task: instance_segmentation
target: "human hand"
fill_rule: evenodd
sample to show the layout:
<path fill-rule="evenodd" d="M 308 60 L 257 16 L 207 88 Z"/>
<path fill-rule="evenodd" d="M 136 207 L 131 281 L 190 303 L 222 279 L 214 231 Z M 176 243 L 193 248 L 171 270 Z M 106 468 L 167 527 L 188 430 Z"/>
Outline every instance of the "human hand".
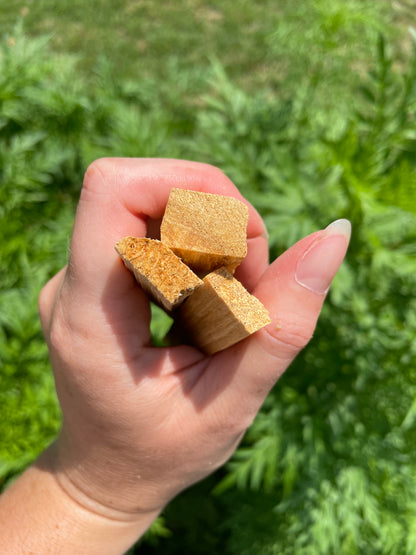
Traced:
<path fill-rule="evenodd" d="M 227 177 L 214 167 L 185 161 L 137 159 L 103 159 L 92 164 L 87 171 L 77 212 L 68 265 L 43 288 L 39 301 L 42 326 L 49 347 L 59 400 L 63 411 L 63 429 L 51 453 L 54 472 L 62 488 L 82 506 L 106 516 L 133 518 L 143 513 L 156 514 L 180 491 L 215 470 L 229 458 L 256 414 L 269 390 L 312 335 L 326 292 L 346 252 L 349 236 L 349 224 L 344 219 L 303 239 L 269 266 L 264 224 L 253 208 L 249 207 L 248 254 L 238 270 L 238 278 L 269 310 L 272 323 L 243 341 L 208 358 L 191 346 L 156 348 L 150 345 L 150 309 L 148 300 L 114 251 L 114 244 L 123 236 L 146 236 L 162 217 L 171 187 L 179 187 L 243 198 Z"/>

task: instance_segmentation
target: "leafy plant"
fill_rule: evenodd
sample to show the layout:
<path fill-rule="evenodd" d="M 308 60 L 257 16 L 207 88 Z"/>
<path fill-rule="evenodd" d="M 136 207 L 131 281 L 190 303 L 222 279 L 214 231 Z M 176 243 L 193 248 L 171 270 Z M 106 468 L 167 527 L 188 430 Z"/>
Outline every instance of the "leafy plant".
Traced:
<path fill-rule="evenodd" d="M 398 74 L 383 39 L 379 38 L 377 64 L 362 89 L 366 97 L 359 113 L 351 111 L 334 134 L 321 125 L 312 107 L 304 103 L 303 94 L 286 101 L 268 100 L 260 95 L 254 98 L 234 89 L 220 68 L 218 94 L 199 118 L 200 141 L 197 145 L 212 162 L 224 168 L 265 217 L 274 256 L 303 235 L 340 216 L 352 219 L 354 233 L 348 258 L 333 285 L 312 343 L 298 358 L 274 390 L 229 465 L 227 473 L 214 490 L 218 493 L 237 485 L 243 493 L 230 493 L 229 517 L 224 526 L 230 534 L 225 553 L 411 553 L 414 548 L 414 518 L 415 470 L 412 445 L 414 441 L 415 356 L 415 312 L 416 264 L 414 256 L 416 244 L 413 185 L 416 174 L 414 158 L 415 102 L 414 94 L 416 49 L 408 68 Z M 261 518 L 269 524 L 262 540 L 255 532 Z M 252 489 L 262 491 L 266 497 L 247 493 Z M 233 510 L 238 502 L 244 506 L 236 516 Z M 270 497 L 274 499 L 271 516 Z"/>

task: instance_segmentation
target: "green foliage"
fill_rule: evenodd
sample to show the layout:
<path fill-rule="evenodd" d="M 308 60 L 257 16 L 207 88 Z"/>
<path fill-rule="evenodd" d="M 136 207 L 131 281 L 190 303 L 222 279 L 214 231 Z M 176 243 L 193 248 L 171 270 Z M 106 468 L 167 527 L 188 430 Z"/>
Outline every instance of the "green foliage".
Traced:
<path fill-rule="evenodd" d="M 301 88 L 315 108 L 325 109 L 325 113 L 319 111 L 314 114 L 328 127 L 332 122 L 333 112 L 347 114 L 353 97 L 351 93 L 352 87 L 358 82 L 358 70 L 364 70 L 371 56 L 375 35 L 387 29 L 384 14 L 386 7 L 383 3 L 370 0 L 333 0 L 329 3 L 324 0 L 305 0 L 301 2 L 283 0 L 279 3 L 285 14 L 269 39 L 270 48 L 280 61 L 283 67 L 282 75 L 284 79 L 283 90 L 294 94 Z M 313 113 L 308 113 L 309 117 L 313 117 Z"/>
<path fill-rule="evenodd" d="M 412 451 L 414 436 L 415 363 L 416 219 L 414 214 L 415 152 L 415 50 L 409 66 L 398 74 L 381 37 L 374 69 L 364 83 L 360 111 L 339 119 L 336 132 L 320 125 L 315 109 L 304 101 L 303 92 L 285 102 L 251 97 L 235 89 L 218 67 L 220 87 L 216 97 L 198 117 L 202 139 L 196 145 L 231 176 L 264 216 L 275 256 L 296 239 L 340 216 L 352 219 L 354 233 L 348 258 L 332 287 L 312 344 L 305 350 L 275 388 L 227 469 L 227 474 L 214 491 L 219 492 L 234 485 L 246 491 L 262 489 L 265 494 L 274 493 L 274 528 L 260 540 L 255 529 L 260 519 L 270 520 L 263 510 L 263 499 L 246 493 L 240 502 L 252 504 L 236 517 L 231 508 L 226 526 L 231 534 L 226 553 L 411 553 L 414 548 L 414 527 L 415 461 Z"/>
<path fill-rule="evenodd" d="M 93 80 L 87 80 L 77 70 L 77 59 L 51 53 L 46 39 L 28 39 L 18 27 L 1 43 L 0 78 L 0 482 L 5 483 L 23 469 L 59 430 L 60 415 L 37 313 L 37 296 L 43 283 L 66 262 L 69 238 L 82 175 L 89 162 L 102 155 L 173 156 L 207 161 L 222 168 L 261 212 L 269 230 L 273 258 L 298 239 L 340 217 L 351 218 L 354 231 L 348 258 L 333 284 L 312 343 L 304 350 L 270 395 L 231 462 L 215 476 L 189 490 L 172 503 L 136 552 L 175 554 L 246 555 L 341 553 L 414 553 L 416 549 L 416 467 L 414 455 L 416 410 L 416 218 L 414 200 L 416 177 L 416 52 L 401 70 L 381 37 L 371 73 L 360 79 L 360 92 L 352 85 L 342 93 L 352 101 L 331 113 L 330 127 L 325 116 L 329 105 L 309 93 L 317 77 L 313 70 L 297 88 L 292 80 L 279 96 L 262 89 L 251 95 L 234 85 L 219 62 L 213 62 L 210 77 L 211 89 L 197 110 L 182 102 L 183 94 L 196 75 L 178 72 L 174 60 L 160 89 L 149 79 L 119 82 L 113 79 L 111 66 L 101 59 Z M 354 16 L 337 1 L 327 13 L 321 1 L 313 4 L 329 26 Z M 159 345 L 170 323 L 163 314 L 153 309 L 152 334 Z"/>

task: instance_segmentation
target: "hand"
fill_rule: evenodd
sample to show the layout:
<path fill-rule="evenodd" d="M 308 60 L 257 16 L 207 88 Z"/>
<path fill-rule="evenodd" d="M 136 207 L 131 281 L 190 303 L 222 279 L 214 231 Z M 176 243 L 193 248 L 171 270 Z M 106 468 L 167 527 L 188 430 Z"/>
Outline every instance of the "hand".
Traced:
<path fill-rule="evenodd" d="M 216 469 L 230 457 L 272 386 L 311 337 L 327 290 L 346 252 L 349 236 L 349 223 L 342 220 L 303 239 L 269 266 L 264 224 L 253 208 L 249 206 L 248 255 L 238 270 L 238 277 L 268 308 L 273 323 L 229 349 L 208 357 L 189 345 L 155 349 L 151 346 L 149 329 L 150 313 L 149 302 L 115 252 L 114 245 L 123 235 L 144 236 L 162 217 L 171 187 L 179 187 L 243 198 L 228 178 L 214 167 L 186 161 L 133 159 L 101 159 L 92 164 L 87 171 L 75 221 L 68 265 L 43 288 L 39 301 L 42 326 L 48 344 L 63 416 L 62 431 L 50 455 L 53 471 L 63 489 L 82 506 L 104 515 L 131 518 L 144 513 L 157 514 L 177 493 Z"/>

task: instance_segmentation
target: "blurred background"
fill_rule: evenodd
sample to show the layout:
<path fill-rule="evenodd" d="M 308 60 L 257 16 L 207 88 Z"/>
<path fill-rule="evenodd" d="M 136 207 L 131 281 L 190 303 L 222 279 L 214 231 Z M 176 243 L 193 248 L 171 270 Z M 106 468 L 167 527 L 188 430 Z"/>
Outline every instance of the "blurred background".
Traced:
<path fill-rule="evenodd" d="M 132 553 L 172 555 L 415 554 L 416 546 L 416 346 L 416 1 L 364 0 L 225 0 L 125 1 L 10 0 L 0 5 L 0 485 L 2 489 L 52 441 L 60 427 L 60 414 L 37 312 L 37 297 L 42 284 L 65 264 L 76 203 L 85 170 L 91 161 L 102 156 L 149 156 L 186 158 L 218 165 L 262 214 L 269 230 L 272 259 L 306 234 L 344 216 L 353 222 L 353 236 L 348 256 L 331 289 L 313 340 L 274 389 L 232 460 L 216 474 L 182 494 L 166 510 Z M 166 318 L 155 309 L 151 327 L 157 344 L 166 332 Z"/>

